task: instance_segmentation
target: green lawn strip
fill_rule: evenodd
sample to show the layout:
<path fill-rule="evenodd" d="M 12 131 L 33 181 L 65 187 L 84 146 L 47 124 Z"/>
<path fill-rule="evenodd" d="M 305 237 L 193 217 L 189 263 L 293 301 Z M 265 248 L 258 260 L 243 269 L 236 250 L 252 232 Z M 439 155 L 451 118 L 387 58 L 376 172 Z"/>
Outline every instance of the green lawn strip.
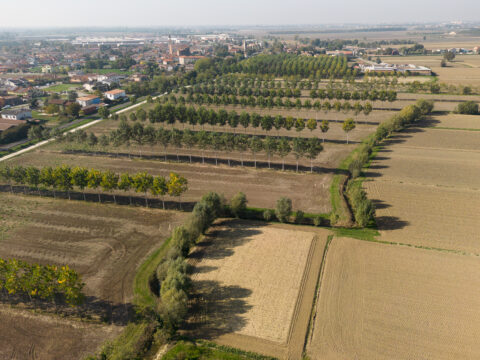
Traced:
<path fill-rule="evenodd" d="M 142 308 L 147 307 L 155 308 L 156 304 L 156 300 L 150 289 L 149 282 L 150 278 L 167 252 L 168 251 L 171 238 L 169 237 L 166 241 L 145 260 L 140 266 L 135 276 L 134 283 L 134 301 L 136 305 Z"/>
<path fill-rule="evenodd" d="M 191 359 L 201 359 L 208 360 L 206 359 L 219 360 L 241 360 L 245 359 L 250 360 L 274 360 L 275 358 L 266 356 L 229 347 L 220 345 L 205 341 L 192 342 L 183 340 L 176 343 L 162 358 L 162 360 Z"/>
<path fill-rule="evenodd" d="M 76 84 L 69 83 L 67 84 L 61 84 L 53 85 L 44 89 L 45 91 L 50 92 L 59 92 L 68 91 L 68 90 L 77 88 L 81 87 L 80 85 Z"/>

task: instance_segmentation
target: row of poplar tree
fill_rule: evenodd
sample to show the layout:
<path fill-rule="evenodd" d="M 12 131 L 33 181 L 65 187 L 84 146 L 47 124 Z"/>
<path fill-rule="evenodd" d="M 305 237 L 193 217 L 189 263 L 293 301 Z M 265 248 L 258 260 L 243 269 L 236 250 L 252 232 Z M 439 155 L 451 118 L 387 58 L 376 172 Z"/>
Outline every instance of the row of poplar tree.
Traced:
<path fill-rule="evenodd" d="M 185 94 L 193 95 L 194 94 L 220 95 L 226 95 L 275 97 L 299 98 L 302 94 L 300 89 L 281 89 L 267 89 L 244 87 L 239 88 L 221 85 L 197 85 L 180 91 Z M 352 91 L 337 89 L 311 89 L 308 95 L 312 98 L 346 100 L 354 100 L 387 101 L 392 102 L 397 99 L 397 92 L 393 90 L 375 90 L 377 89 L 358 91 L 356 90 Z"/>
<path fill-rule="evenodd" d="M 144 127 L 142 123 L 136 123 L 132 126 L 125 122 L 121 122 L 119 128 L 110 132 L 109 136 L 103 134 L 99 139 L 92 133 L 78 132 L 67 135 L 61 139 L 66 142 L 74 142 L 91 146 L 99 145 L 102 147 L 128 145 L 133 142 L 137 145 L 147 145 L 154 146 L 158 144 L 164 146 L 165 160 L 167 160 L 167 150 L 170 145 L 177 150 L 177 160 L 179 160 L 178 150 L 184 147 L 188 149 L 196 148 L 202 151 L 202 162 L 205 163 L 204 150 L 212 150 L 215 154 L 216 165 L 218 162 L 218 152 L 230 153 L 237 150 L 242 156 L 241 163 L 243 167 L 243 153 L 250 151 L 254 158 L 254 166 L 256 167 L 256 157 L 258 153 L 263 152 L 268 156 L 268 163 L 270 168 L 270 160 L 275 154 L 282 158 L 282 169 L 284 171 L 285 157 L 292 153 L 296 159 L 298 172 L 298 163 L 301 158 L 308 158 L 311 162 L 311 171 L 313 171 L 313 161 L 323 149 L 322 142 L 317 137 L 307 138 L 294 138 L 282 137 L 278 138 L 269 136 L 263 138 L 255 135 L 237 134 L 226 132 L 193 131 L 189 129 L 184 130 L 159 128 L 155 129 L 151 126 Z M 190 163 L 193 155 L 189 153 Z M 230 166 L 230 157 L 227 162 Z"/>
<path fill-rule="evenodd" d="M 82 167 L 76 167 L 72 168 L 66 165 L 62 165 L 57 167 L 48 167 L 39 168 L 32 166 L 25 167 L 18 165 L 13 167 L 6 166 L 0 168 L 0 179 L 8 182 L 13 192 L 12 182 L 21 185 L 34 187 L 38 190 L 41 186 L 53 190 L 55 197 L 55 190 L 59 189 L 67 192 L 70 200 L 70 191 L 76 188 L 82 192 L 85 200 L 85 189 L 100 189 L 106 192 L 112 192 L 116 204 L 116 199 L 114 191 L 119 190 L 126 192 L 133 191 L 144 194 L 147 208 L 148 202 L 147 193 L 162 197 L 163 207 L 165 207 L 163 196 L 180 197 L 188 188 L 188 184 L 187 179 L 173 172 L 167 178 L 160 176 L 153 176 L 145 172 L 141 172 L 134 174 L 124 173 L 120 175 L 109 170 L 103 172 L 96 169 L 89 169 Z M 99 201 L 101 201 L 100 194 L 98 194 Z"/>
<path fill-rule="evenodd" d="M 194 108 L 181 105 L 176 106 L 169 103 L 164 104 L 158 104 L 146 113 L 142 108 L 135 113 L 129 113 L 129 120 L 134 121 L 139 120 L 144 121 L 148 118 L 151 123 L 166 123 L 173 124 L 177 121 L 183 124 L 187 123 L 192 126 L 198 125 L 204 127 L 204 125 L 217 126 L 223 127 L 227 125 L 234 129 L 241 125 L 245 130 L 250 127 L 256 128 L 261 127 L 261 129 L 268 132 L 274 129 L 278 131 L 282 129 L 289 131 L 293 128 L 298 132 L 308 129 L 312 132 L 319 126 L 322 133 L 326 133 L 329 129 L 329 124 L 328 120 L 319 121 L 314 119 L 295 118 L 291 116 L 286 117 L 279 115 L 274 116 L 268 115 L 262 115 L 255 113 L 249 113 L 244 111 L 239 114 L 233 110 L 229 112 L 223 109 L 217 111 L 203 107 Z M 125 116 L 122 120 L 126 120 Z"/>
<path fill-rule="evenodd" d="M 84 284 L 75 270 L 71 269 L 67 266 L 30 264 L 24 261 L 16 259 L 0 260 L 0 290 L 9 296 L 21 296 L 30 300 L 40 299 L 46 301 L 64 302 L 70 305 L 79 305 L 85 300 L 82 291 Z"/>

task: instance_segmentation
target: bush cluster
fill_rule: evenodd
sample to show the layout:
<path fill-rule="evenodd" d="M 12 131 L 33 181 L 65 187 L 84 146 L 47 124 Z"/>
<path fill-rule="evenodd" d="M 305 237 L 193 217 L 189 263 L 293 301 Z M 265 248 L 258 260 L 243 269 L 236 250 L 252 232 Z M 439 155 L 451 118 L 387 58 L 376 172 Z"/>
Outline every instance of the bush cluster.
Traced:
<path fill-rule="evenodd" d="M 455 110 L 456 113 L 462 114 L 473 115 L 477 115 L 479 112 L 479 107 L 478 103 L 472 101 L 468 101 L 458 104 L 458 105 Z"/>
<path fill-rule="evenodd" d="M 4 260 L 0 258 L 0 291 L 10 296 L 19 295 L 29 299 L 29 300 L 38 299 L 55 302 L 60 301 L 73 306 L 81 304 L 84 300 L 84 296 L 82 292 L 84 285 L 76 271 L 70 269 L 67 265 L 59 267 L 55 265 L 48 265 L 30 264 L 24 261 L 15 259 Z"/>
<path fill-rule="evenodd" d="M 214 220 L 225 214 L 225 200 L 215 192 L 211 192 L 203 196 L 201 200 L 197 202 L 192 212 L 184 224 L 174 229 L 172 234 L 171 243 L 171 247 L 167 255 L 159 265 L 156 272 L 156 279 L 159 284 L 159 297 L 157 311 L 162 323 L 164 329 L 172 333 L 176 330 L 183 320 L 187 313 L 188 297 L 188 291 L 191 284 L 187 272 L 188 268 L 186 258 L 191 248 L 199 238 L 212 224 Z"/>

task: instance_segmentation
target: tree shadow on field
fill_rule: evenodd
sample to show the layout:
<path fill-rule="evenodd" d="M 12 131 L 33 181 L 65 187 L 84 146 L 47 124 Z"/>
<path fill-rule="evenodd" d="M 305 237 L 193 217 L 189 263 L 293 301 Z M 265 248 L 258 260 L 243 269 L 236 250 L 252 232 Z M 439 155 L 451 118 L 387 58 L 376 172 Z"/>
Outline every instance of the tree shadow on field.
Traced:
<path fill-rule="evenodd" d="M 383 209 L 390 208 L 391 206 L 391 205 L 382 200 L 377 199 L 373 199 L 370 201 L 372 201 L 375 207 L 375 209 Z"/>
<path fill-rule="evenodd" d="M 241 246 L 247 242 L 251 241 L 251 237 L 262 233 L 258 228 L 266 225 L 264 224 L 258 224 L 251 222 L 247 222 L 236 220 L 224 220 L 216 225 L 205 237 L 201 242 L 197 244 L 194 250 L 189 256 L 189 258 L 194 260 L 209 259 L 220 259 L 234 255 L 234 248 Z M 194 273 L 197 269 L 193 269 Z"/>
<path fill-rule="evenodd" d="M 252 290 L 236 286 L 224 286 L 216 281 L 204 280 L 206 281 L 195 281 L 194 286 L 194 291 L 190 299 L 190 315 L 186 323 L 185 328 L 194 338 L 213 339 L 227 333 L 239 332 L 246 324 L 246 320 L 242 315 L 253 307 L 247 304 L 246 299 L 252 294 Z"/>
<path fill-rule="evenodd" d="M 402 220 L 397 217 L 393 216 L 379 216 L 381 217 L 376 217 L 376 220 L 377 226 L 379 230 L 398 230 L 403 228 L 411 224 L 407 221 Z M 383 205 L 387 207 L 389 206 L 385 205 Z"/>

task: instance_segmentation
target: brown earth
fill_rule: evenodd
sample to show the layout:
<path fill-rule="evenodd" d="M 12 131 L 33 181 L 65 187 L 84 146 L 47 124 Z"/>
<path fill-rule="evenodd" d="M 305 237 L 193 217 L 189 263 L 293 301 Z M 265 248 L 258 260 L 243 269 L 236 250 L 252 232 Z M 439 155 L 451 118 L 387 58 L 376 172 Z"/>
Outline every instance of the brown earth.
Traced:
<path fill-rule="evenodd" d="M 454 250 L 471 253 L 480 254 L 480 237 L 477 230 L 480 219 L 480 187 L 478 177 L 480 170 L 480 133 L 475 131 L 449 130 L 426 128 L 417 128 L 402 132 L 385 143 L 386 147 L 379 152 L 366 175 L 374 180 L 363 183 L 369 196 L 377 205 L 376 219 L 383 240 Z"/>
<path fill-rule="evenodd" d="M 189 190 L 182 196 L 181 201 L 198 201 L 207 191 L 215 191 L 225 195 L 228 200 L 235 194 L 240 191 L 244 192 L 247 196 L 250 206 L 274 208 L 277 199 L 283 196 L 287 196 L 292 199 L 294 208 L 313 213 L 326 213 L 330 211 L 331 207 L 329 195 L 329 186 L 337 163 L 349 152 L 349 148 L 341 146 L 338 153 L 324 153 L 326 165 L 322 174 L 298 173 L 287 171 L 234 167 L 226 165 L 217 166 L 205 164 L 196 164 L 165 162 L 154 160 L 140 160 L 124 158 L 114 158 L 97 156 L 68 155 L 46 150 L 49 148 L 42 148 L 13 159 L 8 163 L 27 165 L 42 166 L 67 164 L 73 166 L 82 166 L 118 172 L 128 172 L 132 173 L 146 171 L 151 174 L 167 176 L 170 172 L 174 171 L 186 177 L 189 182 Z M 330 147 L 335 150 L 340 147 Z M 310 165 L 308 160 L 305 165 Z"/>
<path fill-rule="evenodd" d="M 90 318 L 96 321 L 106 320 L 119 325 L 125 325 L 132 313 L 133 283 L 137 267 L 151 251 L 161 245 L 173 227 L 181 222 L 185 215 L 181 213 L 105 204 L 99 204 L 31 196 L 12 195 L 2 192 L 0 206 L 0 258 L 17 258 L 33 263 L 67 265 L 80 273 L 85 284 L 86 303 L 81 308 L 61 310 L 67 313 L 73 312 L 75 320 L 78 316 Z M 122 327 L 113 329 L 98 325 L 86 325 L 82 321 L 64 319 L 54 316 L 21 315 L 16 311 L 11 313 L 0 312 L 0 356 L 4 349 L 13 359 L 66 359 L 81 358 L 85 352 L 94 352 L 103 341 L 119 333 Z M 16 309 L 32 307 L 15 299 Z M 11 298 L 3 298 L 3 303 L 11 303 Z M 10 346 L 2 346 L 2 341 L 7 342 Z M 29 357 L 23 355 L 29 348 Z M 12 331 L 11 323 L 16 324 Z"/>
<path fill-rule="evenodd" d="M 427 125 L 435 127 L 439 127 L 453 129 L 465 129 L 480 130 L 480 116 L 476 115 L 447 114 L 447 115 L 430 116 L 426 121 Z"/>
<path fill-rule="evenodd" d="M 194 266 L 192 277 L 194 289 L 193 313 L 187 329 L 198 337 L 212 339 L 219 343 L 282 358 L 297 359 L 301 357 L 316 285 L 328 232 L 320 229 L 279 225 L 266 225 L 262 223 L 233 220 L 219 221 L 208 235 L 194 250 L 190 257 L 191 261 Z"/>
<path fill-rule="evenodd" d="M 105 340 L 115 338 L 120 332 L 122 327 L 82 323 L 43 315 L 33 315 L 28 312 L 10 309 L 6 307 L 0 307 L 0 359 L 23 360 L 72 360 L 81 359 L 95 352 Z"/>
<path fill-rule="evenodd" d="M 307 352 L 312 360 L 345 359 L 475 359 L 480 357 L 480 347 L 478 342 L 480 299 L 476 294 L 480 283 L 480 261 L 478 257 L 457 255 L 438 251 L 409 248 L 343 238 L 335 238 L 329 247 L 317 305 L 313 334 L 308 343 Z"/>

